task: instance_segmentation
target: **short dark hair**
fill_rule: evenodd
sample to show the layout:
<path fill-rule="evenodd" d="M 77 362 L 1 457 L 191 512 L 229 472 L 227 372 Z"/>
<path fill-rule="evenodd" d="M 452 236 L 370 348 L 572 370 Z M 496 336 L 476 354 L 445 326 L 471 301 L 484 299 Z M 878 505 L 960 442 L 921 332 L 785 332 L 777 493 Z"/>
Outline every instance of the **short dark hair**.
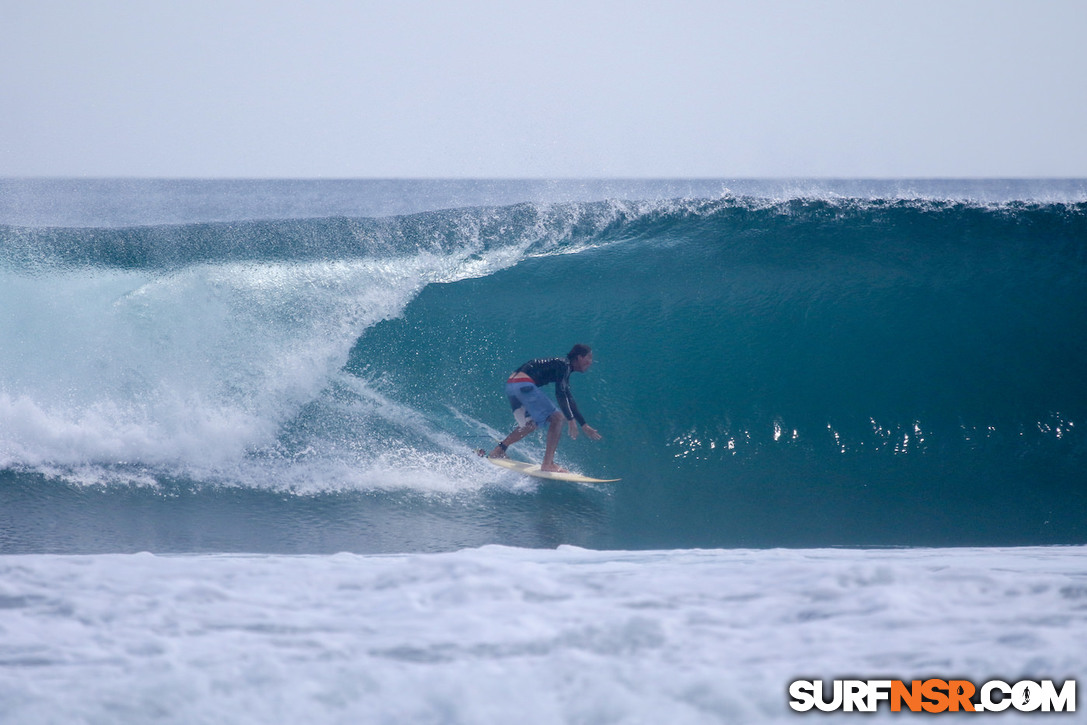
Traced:
<path fill-rule="evenodd" d="M 585 344 L 578 343 L 574 345 L 566 357 L 571 361 L 572 361 L 579 357 L 592 353 L 591 347 Z"/>

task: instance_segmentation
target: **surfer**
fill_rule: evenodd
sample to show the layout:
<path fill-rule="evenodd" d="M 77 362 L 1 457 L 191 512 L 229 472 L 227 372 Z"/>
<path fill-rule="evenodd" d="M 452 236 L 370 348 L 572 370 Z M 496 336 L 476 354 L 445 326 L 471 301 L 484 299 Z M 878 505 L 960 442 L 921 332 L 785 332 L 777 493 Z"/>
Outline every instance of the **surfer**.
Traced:
<path fill-rule="evenodd" d="M 567 472 L 553 462 L 560 435 L 562 422 L 567 420 L 570 437 L 576 439 L 579 426 L 591 440 L 600 440 L 602 436 L 587 423 L 579 411 L 570 389 L 569 378 L 572 372 L 587 372 L 593 363 L 592 350 L 588 345 L 575 344 L 565 358 L 534 359 L 519 367 L 506 381 L 506 392 L 518 425 L 509 435 L 490 452 L 489 458 L 505 458 L 508 447 L 519 441 L 544 424 L 548 424 L 548 431 L 545 454 L 540 467 L 541 471 Z M 555 383 L 555 396 L 561 412 L 539 388 L 551 383 Z"/>

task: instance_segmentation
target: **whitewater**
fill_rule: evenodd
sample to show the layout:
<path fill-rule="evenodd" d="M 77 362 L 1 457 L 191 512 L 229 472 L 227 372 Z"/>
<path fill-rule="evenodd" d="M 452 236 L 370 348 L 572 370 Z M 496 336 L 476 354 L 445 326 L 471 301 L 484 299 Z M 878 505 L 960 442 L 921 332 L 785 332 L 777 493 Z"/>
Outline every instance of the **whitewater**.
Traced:
<path fill-rule="evenodd" d="M 795 679 L 1073 680 L 1085 671 L 1087 647 L 1087 440 L 1087 181 L 256 181 L 0 180 L 0 722 L 615 722 L 746 723 L 869 718 L 792 712 L 787 687 Z M 513 426 L 501 388 L 507 373 L 529 358 L 563 354 L 575 341 L 593 344 L 597 365 L 571 382 L 582 411 L 604 440 L 563 439 L 557 459 L 566 467 L 622 482 L 597 485 L 540 483 L 491 467 L 472 453 Z M 542 435 L 515 446 L 514 455 L 539 460 Z M 972 716 L 980 722 L 1043 718 L 1011 711 Z"/>
<path fill-rule="evenodd" d="M 133 555 L 4 557 L 0 562 L 3 644 L 0 672 L 0 712 L 5 722 L 143 722 L 602 723 L 614 722 L 747 723 L 804 721 L 786 705 L 788 683 L 796 679 L 852 675 L 909 677 L 968 674 L 973 680 L 1076 677 L 1084 672 L 1087 587 L 1083 547 L 891 551 L 779 550 L 603 552 L 567 547 L 545 550 L 486 547 L 444 554 L 372 556 L 174 556 Z M 990 717 L 1011 723 L 1025 717 L 1013 711 Z M 876 720 L 901 720 L 885 710 Z"/>

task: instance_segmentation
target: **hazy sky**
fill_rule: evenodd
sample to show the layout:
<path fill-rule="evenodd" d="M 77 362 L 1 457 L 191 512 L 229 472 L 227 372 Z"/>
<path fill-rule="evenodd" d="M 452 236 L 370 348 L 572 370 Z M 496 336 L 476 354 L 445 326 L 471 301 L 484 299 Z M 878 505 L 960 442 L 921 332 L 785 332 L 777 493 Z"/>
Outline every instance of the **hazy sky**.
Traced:
<path fill-rule="evenodd" d="M 1087 3 L 1082 0 L 721 1 L 496 1 L 0 0 L 0 176 L 313 177 L 776 177 L 1087 176 Z"/>

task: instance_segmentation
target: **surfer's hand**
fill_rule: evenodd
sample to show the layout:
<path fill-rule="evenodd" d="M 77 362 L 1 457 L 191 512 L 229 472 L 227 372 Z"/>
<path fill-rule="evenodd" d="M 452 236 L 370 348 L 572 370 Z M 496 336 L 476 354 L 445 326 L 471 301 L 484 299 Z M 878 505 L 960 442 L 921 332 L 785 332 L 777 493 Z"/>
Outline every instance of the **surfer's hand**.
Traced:
<path fill-rule="evenodd" d="M 575 420 L 568 420 L 568 430 L 569 434 L 572 439 L 576 439 L 578 435 L 578 431 L 577 424 Z"/>
<path fill-rule="evenodd" d="M 592 440 L 596 441 L 601 439 L 602 437 L 595 429 L 588 425 L 583 425 L 582 429 L 588 437 Z"/>

